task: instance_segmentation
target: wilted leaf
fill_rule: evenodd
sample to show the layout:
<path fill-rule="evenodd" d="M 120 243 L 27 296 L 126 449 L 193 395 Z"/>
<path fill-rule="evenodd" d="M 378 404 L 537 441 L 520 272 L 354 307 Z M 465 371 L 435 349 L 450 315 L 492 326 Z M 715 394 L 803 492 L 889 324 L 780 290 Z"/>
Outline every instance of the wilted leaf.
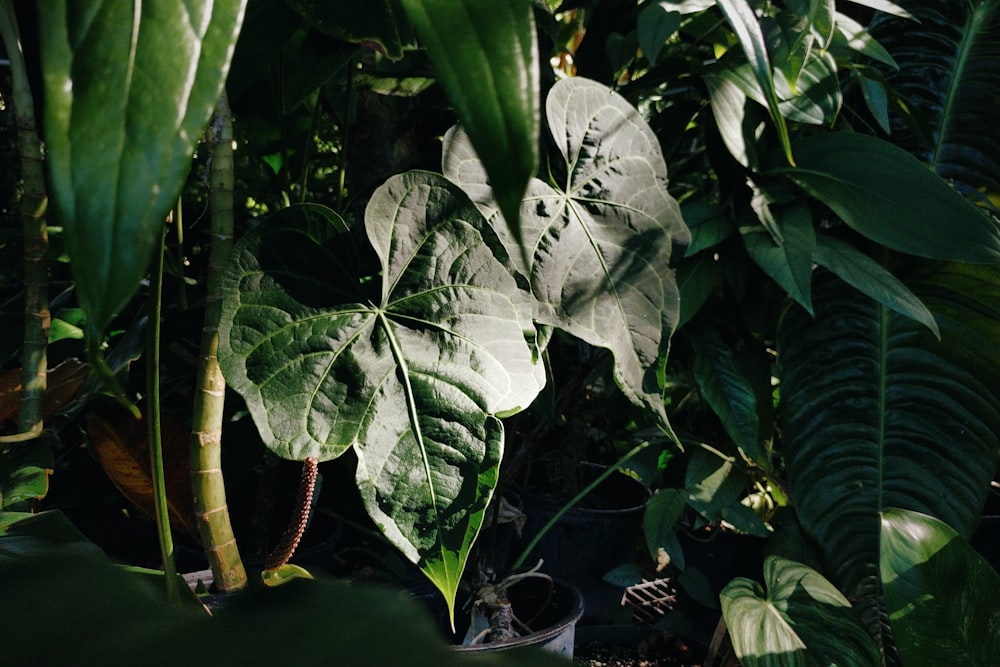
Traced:
<path fill-rule="evenodd" d="M 155 516 L 153 486 L 146 422 L 134 419 L 129 413 L 116 410 L 105 412 L 90 412 L 86 418 L 89 437 L 89 445 L 102 468 L 121 493 L 149 516 Z M 161 431 L 168 511 L 171 525 L 184 530 L 191 537 L 198 541 L 199 532 L 195 521 L 188 463 L 188 432 L 164 413 L 161 418 Z"/>

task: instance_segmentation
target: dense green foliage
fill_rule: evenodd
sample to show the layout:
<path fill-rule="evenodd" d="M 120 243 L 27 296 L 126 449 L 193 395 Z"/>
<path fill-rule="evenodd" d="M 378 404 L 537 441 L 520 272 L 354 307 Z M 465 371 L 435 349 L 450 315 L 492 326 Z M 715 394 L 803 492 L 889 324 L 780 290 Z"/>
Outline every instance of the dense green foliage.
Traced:
<path fill-rule="evenodd" d="M 129 402 L 142 395 L 142 373 L 128 365 L 142 354 L 144 275 L 171 206 L 195 219 L 206 208 L 209 166 L 197 141 L 224 86 L 236 112 L 235 214 L 240 242 L 224 271 L 199 259 L 214 240 L 196 223 L 171 227 L 164 323 L 177 322 L 165 349 L 183 349 L 192 337 L 209 273 L 223 271 L 219 358 L 229 389 L 229 415 L 262 450 L 287 460 L 354 461 L 353 480 L 372 526 L 442 590 L 452 611 L 461 583 L 477 575 L 473 553 L 490 501 L 531 460 L 579 455 L 553 434 L 588 434 L 609 462 L 643 438 L 656 459 L 631 464 L 657 490 L 646 514 L 644 550 L 682 582 L 704 581 L 678 535 L 710 529 L 773 537 L 762 583 L 739 577 L 722 591 L 722 612 L 744 664 L 892 663 L 926 664 L 919 633 L 971 660 L 989 660 L 972 618 L 996 619 L 995 575 L 967 549 L 1000 460 L 1000 234 L 995 204 L 1000 193 L 1000 125 L 994 121 L 1000 86 L 1000 1 L 668 0 L 600 0 L 513 2 L 393 0 L 328 4 L 298 0 L 191 1 L 176 9 L 56 2 L 1 15 L 36 25 L 45 105 L 43 131 L 54 231 L 50 262 L 54 358 L 88 355 Z M 46 456 L 70 450 L 70 424 L 99 405 L 100 384 L 88 382 L 47 419 L 46 441 L 18 436 L 0 443 L 0 496 L 6 510 L 44 507 Z M 188 419 L 194 371 L 166 362 L 167 406 Z M 5 284 L 0 316 L 23 309 L 19 286 Z M 15 263 L 28 240 L 11 233 L 0 251 Z M 950 588 L 941 583 L 963 568 L 968 576 Z"/>

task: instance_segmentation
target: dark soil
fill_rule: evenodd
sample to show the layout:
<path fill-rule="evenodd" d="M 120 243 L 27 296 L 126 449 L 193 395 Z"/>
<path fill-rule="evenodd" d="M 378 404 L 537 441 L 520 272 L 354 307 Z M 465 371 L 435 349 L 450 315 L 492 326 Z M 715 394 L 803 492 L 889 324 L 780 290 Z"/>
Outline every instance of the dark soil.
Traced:
<path fill-rule="evenodd" d="M 617 645 L 599 641 L 590 642 L 576 648 L 574 654 L 574 665 L 589 667 L 702 667 L 705 652 L 702 648 L 689 645 L 678 637 L 668 634 L 654 634 L 635 645 Z"/>

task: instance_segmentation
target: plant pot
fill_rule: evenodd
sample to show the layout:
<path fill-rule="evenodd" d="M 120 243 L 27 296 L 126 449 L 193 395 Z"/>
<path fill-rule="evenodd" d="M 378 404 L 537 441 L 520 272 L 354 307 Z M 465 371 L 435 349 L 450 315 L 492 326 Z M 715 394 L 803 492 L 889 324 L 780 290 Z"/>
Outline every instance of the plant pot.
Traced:
<path fill-rule="evenodd" d="M 612 610 L 620 606 L 621 589 L 603 581 L 603 576 L 614 567 L 633 560 L 637 538 L 640 534 L 643 511 L 652 493 L 644 483 L 621 472 L 614 472 L 597 486 L 576 506 L 567 511 L 540 540 L 524 562 L 527 567 L 543 560 L 542 571 L 576 584 L 584 595 L 587 622 L 609 622 Z M 539 488 L 545 488 L 545 480 L 533 479 L 520 491 L 527 517 L 518 551 L 526 546 L 560 510 L 563 504 L 554 497 L 540 492 Z M 583 461 L 578 468 L 579 486 L 584 487 L 606 470 L 606 466 Z"/>
<path fill-rule="evenodd" d="M 569 583 L 558 580 L 548 580 L 537 578 L 527 578 L 509 587 L 508 595 L 514 615 L 523 620 L 536 616 L 529 626 L 538 629 L 517 638 L 495 642 L 456 646 L 455 650 L 462 652 L 485 653 L 529 646 L 540 648 L 551 653 L 572 659 L 574 651 L 576 625 L 584 613 L 584 603 L 580 591 Z"/>
<path fill-rule="evenodd" d="M 470 615 L 456 608 L 456 633 L 450 631 L 444 601 L 439 592 L 426 581 L 412 582 L 406 586 L 412 597 L 422 602 L 437 620 L 443 635 L 454 644 L 453 649 L 460 652 L 485 653 L 531 646 L 572 659 L 575 640 L 576 625 L 583 613 L 584 605 L 580 591 L 570 583 L 556 579 L 549 580 L 541 577 L 527 577 L 513 584 L 506 591 L 514 615 L 529 626 L 530 632 L 509 640 L 471 644 L 461 644 L 471 622 Z"/>

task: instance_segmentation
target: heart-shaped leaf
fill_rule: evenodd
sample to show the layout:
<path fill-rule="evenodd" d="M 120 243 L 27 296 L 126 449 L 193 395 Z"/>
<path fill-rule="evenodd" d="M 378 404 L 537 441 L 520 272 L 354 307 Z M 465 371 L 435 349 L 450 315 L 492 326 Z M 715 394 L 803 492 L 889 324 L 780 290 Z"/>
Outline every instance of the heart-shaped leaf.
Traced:
<path fill-rule="evenodd" d="M 666 168 L 657 138 L 635 109 L 620 96 L 600 84 L 581 78 L 569 78 L 554 84 L 545 105 L 549 125 L 563 161 L 559 168 L 564 180 L 555 187 L 536 179 L 531 182 L 521 210 L 522 230 L 528 252 L 527 265 L 520 261 L 517 267 L 529 277 L 537 305 L 536 320 L 562 329 L 593 345 L 613 351 L 615 379 L 629 400 L 653 411 L 668 429 L 660 391 L 660 375 L 671 335 L 679 316 L 679 296 L 673 272 L 669 268 L 672 242 L 687 243 L 690 238 L 675 200 L 668 194 Z M 485 185 L 486 177 L 462 133 L 453 129 L 445 138 L 444 173 L 466 190 L 488 218 L 496 222 L 498 209 Z M 518 258 L 516 241 L 507 234 L 504 239 L 512 257 Z M 502 236 L 506 225 L 494 224 Z"/>
<path fill-rule="evenodd" d="M 729 629 L 735 651 L 745 667 L 818 667 L 822 665 L 877 665 L 882 663 L 878 648 L 852 611 L 850 603 L 834 586 L 814 570 L 803 564 L 776 556 L 769 556 L 764 563 L 765 592 L 755 581 L 740 577 L 729 583 L 721 593 L 723 615 Z"/>
<path fill-rule="evenodd" d="M 526 408 L 545 381 L 531 345 L 530 302 L 498 257 L 505 257 L 504 247 L 467 196 L 442 177 L 430 173 L 412 172 L 394 177 L 376 191 L 366 210 L 366 229 L 377 258 L 377 269 L 365 272 L 344 225 L 333 212 L 318 206 L 287 208 L 261 225 L 239 242 L 225 276 L 219 359 L 228 382 L 244 396 L 265 443 L 278 455 L 292 459 L 332 459 L 353 446 L 358 456 L 357 481 L 367 509 L 386 536 L 442 590 L 450 605 L 495 483 L 503 445 L 503 428 L 496 416 Z"/>
<path fill-rule="evenodd" d="M 161 2 L 139 3 L 99 0 L 83 3 L 56 0 L 39 4 L 40 43 L 45 86 L 45 131 L 52 196 L 72 263 L 79 301 L 87 315 L 86 331 L 96 340 L 139 285 L 162 233 L 163 223 L 187 175 L 198 136 L 206 124 L 223 85 L 242 20 L 246 0 L 192 0 L 182 3 Z"/>

